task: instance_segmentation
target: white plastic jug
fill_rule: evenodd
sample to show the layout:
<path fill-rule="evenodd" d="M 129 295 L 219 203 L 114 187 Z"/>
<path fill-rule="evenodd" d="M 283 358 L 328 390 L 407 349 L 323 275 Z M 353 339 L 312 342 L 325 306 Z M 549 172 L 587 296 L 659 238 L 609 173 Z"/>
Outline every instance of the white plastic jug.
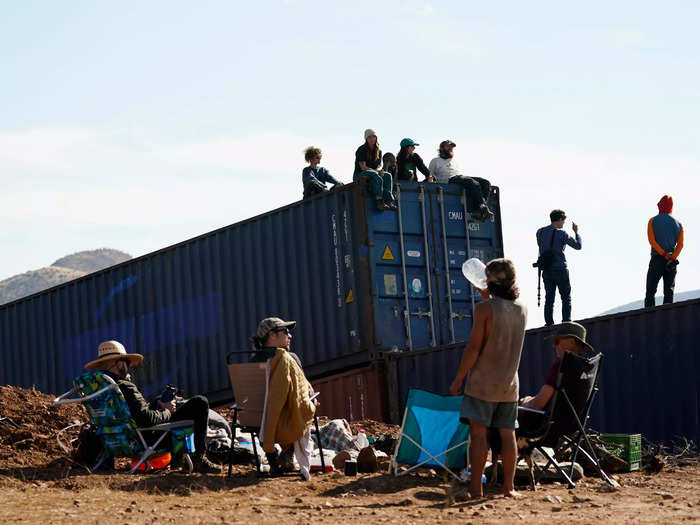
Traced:
<path fill-rule="evenodd" d="M 462 264 L 462 272 L 466 279 L 475 287 L 483 290 L 487 288 L 487 281 L 484 263 L 477 258 L 470 258 Z"/>

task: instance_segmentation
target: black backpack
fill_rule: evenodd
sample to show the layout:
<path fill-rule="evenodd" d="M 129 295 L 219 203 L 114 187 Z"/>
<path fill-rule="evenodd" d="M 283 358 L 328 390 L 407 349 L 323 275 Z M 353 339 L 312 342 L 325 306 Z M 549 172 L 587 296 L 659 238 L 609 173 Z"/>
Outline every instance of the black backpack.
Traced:
<path fill-rule="evenodd" d="M 547 250 L 543 250 L 539 256 L 536 263 L 533 263 L 533 267 L 539 268 L 539 271 L 544 271 L 550 268 L 554 261 L 554 256 L 553 245 L 554 237 L 556 233 L 556 229 L 553 229 L 552 235 L 549 248 Z"/>

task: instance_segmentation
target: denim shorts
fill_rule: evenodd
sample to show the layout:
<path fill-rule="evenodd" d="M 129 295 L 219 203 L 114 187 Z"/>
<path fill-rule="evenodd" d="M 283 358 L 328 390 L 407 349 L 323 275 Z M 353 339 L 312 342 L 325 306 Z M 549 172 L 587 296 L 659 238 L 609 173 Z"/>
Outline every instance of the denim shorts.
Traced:
<path fill-rule="evenodd" d="M 481 400 L 464 394 L 460 412 L 460 421 L 466 423 L 473 421 L 488 427 L 496 428 L 513 429 L 517 428 L 517 412 L 518 402 L 493 402 Z"/>

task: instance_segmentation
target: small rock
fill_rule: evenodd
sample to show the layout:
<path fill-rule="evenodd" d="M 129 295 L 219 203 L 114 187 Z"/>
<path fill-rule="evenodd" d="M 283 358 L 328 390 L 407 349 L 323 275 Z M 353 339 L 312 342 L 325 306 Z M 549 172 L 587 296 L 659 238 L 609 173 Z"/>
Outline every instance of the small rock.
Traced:
<path fill-rule="evenodd" d="M 674 498 L 674 496 L 672 494 L 668 493 L 664 493 L 660 496 L 665 500 L 675 499 Z"/>
<path fill-rule="evenodd" d="M 553 512 L 559 512 L 563 509 L 561 508 L 563 507 L 556 505 L 551 508 L 552 513 Z"/>
<path fill-rule="evenodd" d="M 462 513 L 464 512 L 464 508 L 462 507 L 461 506 L 458 510 L 458 512 Z"/>
<path fill-rule="evenodd" d="M 80 501 L 76 499 L 76 500 L 73 501 L 73 504 L 78 507 L 80 506 Z"/>
<path fill-rule="evenodd" d="M 325 503 L 326 508 L 327 507 L 333 508 L 333 504 L 331 502 L 327 501 Z"/>
<path fill-rule="evenodd" d="M 596 508 L 601 508 L 603 505 L 600 504 L 595 502 L 591 502 L 590 505 L 591 507 Z"/>
<path fill-rule="evenodd" d="M 258 501 L 267 503 L 273 501 L 269 498 L 265 497 L 257 497 Z"/>
<path fill-rule="evenodd" d="M 299 504 L 302 503 L 303 503 L 303 499 L 301 497 L 297 497 L 296 499 L 295 497 L 295 503 Z"/>
<path fill-rule="evenodd" d="M 520 520 L 524 520 L 525 519 L 525 515 L 517 513 L 516 515 Z"/>
<path fill-rule="evenodd" d="M 257 507 L 252 507 L 252 510 L 257 513 L 259 514 L 263 513 L 263 511 Z"/>
<path fill-rule="evenodd" d="M 562 503 L 562 499 L 560 497 L 552 495 L 548 495 L 543 498 L 543 501 L 549 502 L 554 504 L 558 504 Z"/>
<path fill-rule="evenodd" d="M 573 502 L 576 503 L 583 503 L 591 501 L 591 498 L 585 497 L 581 497 L 575 494 L 573 496 Z"/>
<path fill-rule="evenodd" d="M 128 513 L 132 512 L 132 508 L 131 507 L 127 507 L 125 510 L 125 512 L 129 512 Z"/>
<path fill-rule="evenodd" d="M 494 505 L 490 503 L 488 503 L 484 505 L 484 508 L 487 509 L 493 509 L 494 507 Z"/>
<path fill-rule="evenodd" d="M 610 493 L 615 492 L 620 490 L 619 485 L 616 487 L 617 486 L 612 486 L 606 483 L 602 483 L 597 489 L 598 492 L 606 493 Z"/>

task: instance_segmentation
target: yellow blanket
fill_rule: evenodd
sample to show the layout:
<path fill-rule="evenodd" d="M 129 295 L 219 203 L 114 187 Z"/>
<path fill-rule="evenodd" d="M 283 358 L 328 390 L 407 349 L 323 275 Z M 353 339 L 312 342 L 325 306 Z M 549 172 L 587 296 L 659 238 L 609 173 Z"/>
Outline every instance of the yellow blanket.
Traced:
<path fill-rule="evenodd" d="M 279 443 L 284 449 L 299 440 L 304 434 L 312 422 L 315 411 L 315 404 L 309 400 L 311 387 L 300 367 L 287 351 L 277 347 L 275 356 L 271 358 L 269 363 L 270 369 L 267 404 L 264 427 L 263 448 L 265 452 L 273 452 L 275 443 Z"/>

